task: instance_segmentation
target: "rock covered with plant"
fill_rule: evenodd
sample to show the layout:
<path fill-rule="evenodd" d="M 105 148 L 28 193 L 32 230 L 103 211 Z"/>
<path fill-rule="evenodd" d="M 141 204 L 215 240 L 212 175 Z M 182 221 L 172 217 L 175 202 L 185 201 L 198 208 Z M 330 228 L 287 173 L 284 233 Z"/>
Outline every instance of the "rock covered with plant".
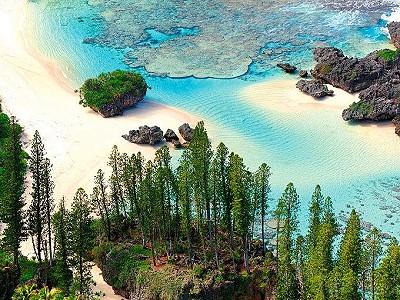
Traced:
<path fill-rule="evenodd" d="M 101 115 L 106 118 L 115 116 L 122 115 L 124 110 L 132 107 L 145 98 L 148 86 L 141 74 L 134 72 L 117 70 L 112 72 L 100 74 L 97 78 L 93 78 L 87 79 L 79 91 L 80 97 L 80 104 L 86 107 L 90 107 Z"/>
<path fill-rule="evenodd" d="M 396 122 L 400 113 L 400 22 L 392 22 L 388 26 L 392 41 L 397 50 L 384 49 L 373 52 L 362 58 L 357 58 L 345 56 L 341 50 L 331 47 L 314 49 L 314 58 L 317 63 L 312 72 L 314 78 L 323 82 L 327 83 L 351 93 L 359 93 L 359 101 L 352 104 L 342 112 L 342 116 L 345 121 L 362 121 L 366 120 L 375 121 L 391 121 L 396 119 L 393 123 L 396 125 L 396 133 L 400 133 L 399 122 Z"/>

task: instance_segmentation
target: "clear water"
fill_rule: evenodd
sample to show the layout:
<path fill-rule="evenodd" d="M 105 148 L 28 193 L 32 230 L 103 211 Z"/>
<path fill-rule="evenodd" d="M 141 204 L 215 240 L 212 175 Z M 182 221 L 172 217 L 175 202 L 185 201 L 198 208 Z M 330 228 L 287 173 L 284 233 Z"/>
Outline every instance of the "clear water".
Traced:
<path fill-rule="evenodd" d="M 251 170 L 264 161 L 272 166 L 273 198 L 277 198 L 287 183 L 293 180 L 301 196 L 304 217 L 312 190 L 316 184 L 321 184 L 324 191 L 334 199 L 336 210 L 344 214 L 354 207 L 362 213 L 365 220 L 372 222 L 388 232 L 400 236 L 400 229 L 394 226 L 399 220 L 395 213 L 400 207 L 397 172 L 400 166 L 400 143 L 370 145 L 357 128 L 342 121 L 340 116 L 324 109 L 291 114 L 257 106 L 241 96 L 242 89 L 257 82 L 283 77 L 274 65 L 278 62 L 288 61 L 307 69 L 312 65 L 312 49 L 319 45 L 332 45 L 342 48 L 350 55 L 362 55 L 387 45 L 388 41 L 382 30 L 386 23 L 380 17 L 390 12 L 396 6 L 392 1 L 328 0 L 311 0 L 306 2 L 295 0 L 224 0 L 186 1 L 170 0 L 41 0 L 31 4 L 32 24 L 41 49 L 45 54 L 59 61 L 65 75 L 77 88 L 85 78 L 118 68 L 124 69 L 135 68 L 144 73 L 151 87 L 148 98 L 154 101 L 174 106 L 204 118 L 211 125 L 209 129 L 215 143 L 223 141 L 233 150 L 243 155 Z"/>

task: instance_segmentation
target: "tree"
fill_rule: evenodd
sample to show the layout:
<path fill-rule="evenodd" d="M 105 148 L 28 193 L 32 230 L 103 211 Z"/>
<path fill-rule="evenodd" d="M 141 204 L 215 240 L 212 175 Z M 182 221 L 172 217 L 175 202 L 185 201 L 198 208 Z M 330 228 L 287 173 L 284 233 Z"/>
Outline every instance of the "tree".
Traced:
<path fill-rule="evenodd" d="M 123 214 L 126 218 L 127 214 L 124 196 L 123 187 L 121 180 L 123 177 L 121 174 L 121 168 L 120 166 L 121 156 L 117 147 L 118 146 L 113 146 L 112 151 L 110 155 L 108 164 L 112 169 L 111 177 L 110 178 L 111 196 L 117 219 L 117 223 L 119 223 L 118 221 Z"/>
<path fill-rule="evenodd" d="M 22 131 L 21 127 L 17 123 L 13 116 L 10 121 L 9 132 L 9 137 L 4 144 L 1 160 L 0 169 L 4 170 L 0 177 L 0 187 L 1 191 L 0 204 L 0 218 L 6 225 L 1 242 L 4 249 L 11 253 L 13 257 L 13 263 L 17 270 L 18 275 L 20 274 L 19 251 L 20 245 L 24 237 L 23 229 L 24 225 L 23 210 L 25 203 L 23 198 L 26 167 L 24 159 L 24 154 L 20 140 Z"/>
<path fill-rule="evenodd" d="M 308 250 L 309 252 L 313 251 L 315 246 L 319 231 L 322 215 L 323 195 L 322 197 L 321 189 L 319 185 L 317 185 L 313 194 L 309 211 L 310 216 L 309 221 L 309 231 L 307 237 L 307 242 Z"/>
<path fill-rule="evenodd" d="M 385 255 L 376 271 L 376 293 L 377 299 L 382 300 L 395 300 L 400 299 L 400 247 L 397 240 L 393 239 L 387 249 Z"/>
<path fill-rule="evenodd" d="M 54 183 L 51 175 L 52 165 L 49 159 L 45 157 L 43 167 L 42 181 L 43 181 L 42 185 L 43 191 L 43 198 L 45 214 L 45 222 L 46 220 L 45 229 L 47 232 L 47 245 L 48 247 L 46 251 L 50 266 L 52 265 L 53 257 L 52 234 L 52 218 L 54 211 L 54 200 L 53 195 L 54 187 Z"/>
<path fill-rule="evenodd" d="M 255 189 L 256 193 L 255 208 L 259 208 L 261 217 L 261 239 L 262 243 L 263 255 L 265 255 L 265 221 L 268 205 L 268 195 L 270 191 L 270 186 L 269 181 L 271 174 L 270 167 L 265 163 L 260 166 L 255 175 Z"/>
<path fill-rule="evenodd" d="M 362 245 L 361 236 L 360 218 L 353 208 L 348 220 L 339 250 L 338 264 L 341 274 L 340 279 L 341 277 L 340 297 L 344 300 L 353 300 L 360 299 L 360 294 L 358 288 L 361 270 Z"/>
<path fill-rule="evenodd" d="M 46 222 L 46 212 L 45 210 L 46 206 L 43 191 L 44 191 L 43 184 L 43 171 L 45 160 L 45 150 L 39 133 L 36 131 L 33 138 L 31 153 L 29 161 L 29 169 L 32 175 L 32 194 L 31 192 L 32 199 L 29 211 L 29 228 L 35 250 L 35 253 L 40 264 L 42 263 L 43 241 L 43 235 L 44 225 Z M 36 237 L 36 241 L 35 243 L 34 237 Z"/>
<path fill-rule="evenodd" d="M 90 297 L 92 293 L 91 289 L 92 279 L 90 270 L 91 264 L 88 258 L 89 251 L 93 248 L 94 237 L 94 233 L 91 227 L 92 221 L 90 205 L 88 196 L 84 190 L 80 187 L 77 191 L 73 200 L 69 221 L 71 230 L 71 244 L 72 258 L 71 262 L 75 272 L 75 278 L 73 286 L 74 291 L 82 298 Z"/>
<path fill-rule="evenodd" d="M 279 242 L 278 271 L 277 293 L 276 298 L 278 300 L 297 299 L 298 296 L 296 279 L 295 275 L 295 271 L 293 267 L 294 259 L 294 236 L 298 229 L 298 217 L 297 217 L 299 206 L 299 198 L 296 190 L 293 184 L 289 183 L 279 200 L 276 213 L 279 221 L 281 231 L 279 237 Z"/>
<path fill-rule="evenodd" d="M 94 179 L 95 185 L 91 198 L 92 205 L 97 215 L 100 216 L 102 223 L 106 233 L 107 238 L 110 242 L 111 238 L 111 204 L 108 197 L 106 189 L 107 189 L 105 176 L 103 170 L 99 169 Z"/>
<path fill-rule="evenodd" d="M 363 298 L 366 299 L 365 293 L 366 295 L 367 282 L 369 281 L 371 295 L 370 299 L 375 300 L 375 288 L 376 284 L 375 280 L 376 270 L 378 263 L 379 258 L 382 253 L 382 240 L 381 235 L 378 229 L 374 227 L 368 234 L 365 240 L 364 245 L 363 254 L 363 258 L 364 263 L 362 275 L 362 284 Z"/>
<path fill-rule="evenodd" d="M 199 232 L 202 233 L 203 227 L 203 211 L 205 211 L 206 220 L 208 232 L 208 238 L 211 242 L 212 235 L 212 231 L 211 208 L 209 190 L 209 175 L 212 153 L 211 144 L 208 137 L 206 129 L 204 127 L 204 122 L 200 121 L 194 129 L 193 137 L 190 143 L 189 150 L 189 159 L 192 166 L 192 176 L 194 191 L 194 196 L 196 203 Z"/>
<path fill-rule="evenodd" d="M 60 288 L 67 293 L 68 293 L 70 287 L 72 282 L 72 272 L 70 269 L 71 243 L 71 222 L 69 222 L 69 213 L 65 207 L 65 199 L 63 198 L 60 203 L 58 211 L 54 214 L 52 222 L 53 222 L 54 235 L 55 249 L 55 259 L 56 279 Z"/>
<path fill-rule="evenodd" d="M 248 272 L 250 271 L 248 254 L 249 242 L 249 235 L 250 227 L 252 222 L 251 217 L 251 201 L 249 193 L 249 188 L 248 184 L 250 180 L 250 173 L 246 169 L 243 163 L 243 159 L 235 153 L 231 158 L 229 174 L 229 183 L 233 198 L 233 216 L 236 227 L 236 230 L 242 240 L 243 252 L 243 258 L 245 267 Z"/>

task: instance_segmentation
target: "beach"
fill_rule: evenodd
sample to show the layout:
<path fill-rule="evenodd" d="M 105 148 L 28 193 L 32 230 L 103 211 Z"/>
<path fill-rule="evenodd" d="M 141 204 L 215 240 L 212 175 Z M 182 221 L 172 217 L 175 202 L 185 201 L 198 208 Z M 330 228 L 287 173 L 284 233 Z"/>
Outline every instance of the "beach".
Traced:
<path fill-rule="evenodd" d="M 93 178 L 99 168 L 107 169 L 107 160 L 113 145 L 117 145 L 120 151 L 131 154 L 139 151 L 147 158 L 152 158 L 156 148 L 151 146 L 143 146 L 132 144 L 123 139 L 121 135 L 126 134 L 129 130 L 136 129 L 141 125 L 158 126 L 165 131 L 170 128 L 176 131 L 181 124 L 186 122 L 194 126 L 199 118 L 174 108 L 154 103 L 147 99 L 121 116 L 110 119 L 105 119 L 89 109 L 79 105 L 79 97 L 57 67 L 56 63 L 40 55 L 36 48 L 29 31 L 29 20 L 27 16 L 27 3 L 21 0 L 15 1 L 1 0 L 0 23 L 0 39 L 8 43 L 0 43 L 0 93 L 4 110 L 11 115 L 16 116 L 19 122 L 24 128 L 26 136 L 26 145 L 29 149 L 29 141 L 36 129 L 41 134 L 47 153 L 53 165 L 53 173 L 55 184 L 55 197 L 57 201 L 65 195 L 67 203 L 71 203 L 74 194 L 78 187 L 84 187 L 89 194 L 92 187 Z"/>

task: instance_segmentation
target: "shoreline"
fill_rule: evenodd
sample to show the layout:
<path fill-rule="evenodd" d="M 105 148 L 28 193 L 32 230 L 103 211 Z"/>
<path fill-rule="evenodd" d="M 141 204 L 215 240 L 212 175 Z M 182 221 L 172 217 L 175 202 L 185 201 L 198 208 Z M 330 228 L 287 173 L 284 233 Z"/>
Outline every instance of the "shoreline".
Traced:
<path fill-rule="evenodd" d="M 19 121 L 24 128 L 28 139 L 33 136 L 35 130 L 39 131 L 43 140 L 49 157 L 53 164 L 53 176 L 55 180 L 55 198 L 57 202 L 64 195 L 67 199 L 67 204 L 71 202 L 73 195 L 77 188 L 82 187 L 89 193 L 92 186 L 92 180 L 99 168 L 107 168 L 107 159 L 113 145 L 117 145 L 120 151 L 130 153 L 141 151 L 146 158 L 153 158 L 156 147 L 132 144 L 124 140 L 121 135 L 142 125 L 156 125 L 161 127 L 164 132 L 169 128 L 176 130 L 181 124 L 186 122 L 194 126 L 200 118 L 174 108 L 152 102 L 146 99 L 130 110 L 126 111 L 123 116 L 110 119 L 105 119 L 90 110 L 79 105 L 79 98 L 56 64 L 40 54 L 38 49 L 34 48 L 34 42 L 29 31 L 29 23 L 25 1 L 0 0 L 2 7 L 0 14 L 0 38 L 10 42 L 0 45 L 0 94 L 3 99 L 2 103 L 5 111 L 16 116 Z M 95 153 L 85 153 L 85 149 L 93 149 Z"/>

